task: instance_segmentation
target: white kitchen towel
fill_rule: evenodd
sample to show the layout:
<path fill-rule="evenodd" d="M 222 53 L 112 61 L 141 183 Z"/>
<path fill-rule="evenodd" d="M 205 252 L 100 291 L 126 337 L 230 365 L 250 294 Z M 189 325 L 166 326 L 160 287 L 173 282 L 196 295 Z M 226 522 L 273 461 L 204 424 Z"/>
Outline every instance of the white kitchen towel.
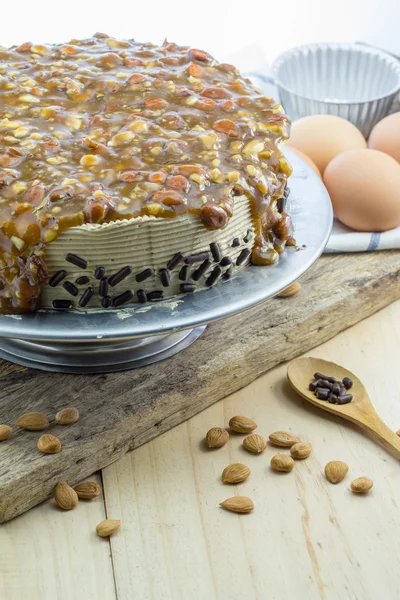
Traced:
<path fill-rule="evenodd" d="M 393 249 L 400 249 L 400 227 L 382 233 L 372 232 L 357 232 L 348 228 L 335 219 L 331 235 L 325 250 L 326 253 L 364 252 L 369 251 Z M 254 83 L 258 87 L 267 95 L 279 99 L 279 95 L 275 86 L 270 67 L 268 64 L 262 51 L 257 45 L 251 45 L 241 51 L 227 58 L 227 62 L 231 62 L 239 67 L 245 76 L 249 77 Z"/>

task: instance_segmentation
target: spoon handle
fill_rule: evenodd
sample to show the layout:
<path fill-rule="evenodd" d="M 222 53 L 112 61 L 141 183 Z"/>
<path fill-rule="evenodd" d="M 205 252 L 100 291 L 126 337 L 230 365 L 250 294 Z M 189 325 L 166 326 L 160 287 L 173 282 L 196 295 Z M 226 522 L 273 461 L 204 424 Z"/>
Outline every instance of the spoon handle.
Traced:
<path fill-rule="evenodd" d="M 400 460 L 400 437 L 387 426 L 381 419 L 375 411 L 369 413 L 360 421 L 360 425 L 370 433 L 374 437 L 382 443 L 385 448 L 392 452 L 393 455 Z"/>

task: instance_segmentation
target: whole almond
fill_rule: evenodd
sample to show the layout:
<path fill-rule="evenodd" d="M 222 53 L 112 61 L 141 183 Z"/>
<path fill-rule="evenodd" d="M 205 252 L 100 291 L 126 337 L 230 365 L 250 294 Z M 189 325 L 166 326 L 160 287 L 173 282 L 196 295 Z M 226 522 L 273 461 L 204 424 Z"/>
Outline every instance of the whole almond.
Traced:
<path fill-rule="evenodd" d="M 53 454 L 61 452 L 61 444 L 60 440 L 56 437 L 50 434 L 43 434 L 39 439 L 37 445 L 39 450 L 44 453 L 49 454 Z"/>
<path fill-rule="evenodd" d="M 78 408 L 68 407 L 60 410 L 56 415 L 56 420 L 57 424 L 62 425 L 69 425 L 74 423 L 78 421 L 79 417 L 79 413 Z"/>
<path fill-rule="evenodd" d="M 269 440 L 271 444 L 276 446 L 283 447 L 287 447 L 289 448 L 295 444 L 300 442 L 299 438 L 298 438 L 293 434 L 289 432 L 283 431 L 278 431 L 269 435 Z"/>
<path fill-rule="evenodd" d="M 396 435 L 400 436 L 400 429 L 396 431 Z"/>
<path fill-rule="evenodd" d="M 101 493 L 101 488 L 96 482 L 92 481 L 86 481 L 74 487 L 75 492 L 76 492 L 79 499 L 83 499 L 88 500 L 98 497 Z"/>
<path fill-rule="evenodd" d="M 349 469 L 348 465 L 341 461 L 331 461 L 326 464 L 325 469 L 325 473 L 326 477 L 330 482 L 335 484 L 343 480 L 347 473 Z"/>
<path fill-rule="evenodd" d="M 367 493 L 373 486 L 373 480 L 367 477 L 359 477 L 352 481 L 351 485 L 351 489 L 354 493 L 361 494 Z"/>
<path fill-rule="evenodd" d="M 289 297 L 294 295 L 298 293 L 301 289 L 301 284 L 297 281 L 292 284 L 277 294 L 277 297 Z"/>
<path fill-rule="evenodd" d="M 3 441 L 7 439 L 11 436 L 13 431 L 12 428 L 7 425 L 3 424 L 0 424 L 0 441 Z"/>
<path fill-rule="evenodd" d="M 222 476 L 222 481 L 225 483 L 240 483 L 246 480 L 249 476 L 251 472 L 249 468 L 245 465 L 240 463 L 232 463 L 226 467 L 223 471 Z"/>
<path fill-rule="evenodd" d="M 271 458 L 270 464 L 272 469 L 276 471 L 285 472 L 289 472 L 294 468 L 294 463 L 293 459 L 289 456 L 281 454 L 277 454 Z"/>
<path fill-rule="evenodd" d="M 62 482 L 57 484 L 55 491 L 55 499 L 56 503 L 61 509 L 66 510 L 70 510 L 76 507 L 78 503 L 78 498 L 77 494 L 74 489 L 67 484 Z"/>
<path fill-rule="evenodd" d="M 252 434 L 243 439 L 243 443 L 244 447 L 250 452 L 255 453 L 260 453 L 264 451 L 267 445 L 266 441 L 264 437 L 258 434 Z"/>
<path fill-rule="evenodd" d="M 218 427 L 214 427 L 209 430 L 206 435 L 206 443 L 209 448 L 219 448 L 223 446 L 228 442 L 229 438 L 229 433 L 225 429 Z"/>
<path fill-rule="evenodd" d="M 247 513 L 251 512 L 254 508 L 254 503 L 250 498 L 243 496 L 235 496 L 220 503 L 220 506 L 227 510 L 238 513 Z"/>
<path fill-rule="evenodd" d="M 293 458 L 298 459 L 304 459 L 310 456 L 310 455 L 312 451 L 312 447 L 311 443 L 305 442 L 299 442 L 295 444 L 290 448 L 290 453 Z"/>
<path fill-rule="evenodd" d="M 38 412 L 30 412 L 23 415 L 17 420 L 16 425 L 26 430 L 35 431 L 43 430 L 49 427 L 49 422 L 47 417 L 45 414 Z"/>
<path fill-rule="evenodd" d="M 257 424 L 251 419 L 247 417 L 243 416 L 235 416 L 230 419 L 229 424 L 230 428 L 234 431 L 238 433 L 250 433 L 257 428 Z"/>
<path fill-rule="evenodd" d="M 120 520 L 114 520 L 106 519 L 98 524 L 96 528 L 97 534 L 101 537 L 108 537 L 112 535 L 120 528 L 121 522 Z"/>

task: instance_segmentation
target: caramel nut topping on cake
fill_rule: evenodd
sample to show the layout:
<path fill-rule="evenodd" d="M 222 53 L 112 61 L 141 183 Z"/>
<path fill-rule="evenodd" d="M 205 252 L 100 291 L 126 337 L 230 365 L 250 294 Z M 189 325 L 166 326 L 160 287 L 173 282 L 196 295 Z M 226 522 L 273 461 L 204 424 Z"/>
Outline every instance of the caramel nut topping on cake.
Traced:
<path fill-rule="evenodd" d="M 161 46 L 129 40 L 118 41 L 103 34 L 96 34 L 93 38 L 54 45 L 34 45 L 27 43 L 0 51 L 0 312 L 26 312 L 35 310 L 41 290 L 48 278 L 43 249 L 65 230 L 87 224 L 99 224 L 145 216 L 172 218 L 188 213 L 197 216 L 207 229 L 225 228 L 232 216 L 237 195 L 246 195 L 251 202 L 255 234 L 251 259 L 257 264 L 269 264 L 276 261 L 278 250 L 291 234 L 290 218 L 278 212 L 277 202 L 283 195 L 290 167 L 277 146 L 278 142 L 288 137 L 289 122 L 281 107 L 263 95 L 231 65 L 219 64 L 206 52 L 165 42 Z M 84 261 L 72 254 L 68 260 L 84 270 Z M 216 246 L 211 249 L 213 261 L 218 261 L 219 251 Z M 219 278 L 218 269 L 208 282 L 211 286 Z M 55 280 L 61 281 L 62 273 Z"/>

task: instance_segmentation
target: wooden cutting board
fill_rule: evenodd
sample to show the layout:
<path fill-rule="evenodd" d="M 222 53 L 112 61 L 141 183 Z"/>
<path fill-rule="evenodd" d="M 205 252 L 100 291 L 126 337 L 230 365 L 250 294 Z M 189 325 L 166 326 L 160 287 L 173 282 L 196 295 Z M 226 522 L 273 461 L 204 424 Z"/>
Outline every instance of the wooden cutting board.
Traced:
<path fill-rule="evenodd" d="M 9 520 L 49 497 L 60 480 L 73 485 L 116 460 L 125 453 L 178 424 L 220 399 L 245 386 L 272 367 L 318 345 L 400 297 L 400 252 L 387 251 L 366 254 L 329 255 L 323 257 L 303 276 L 301 293 L 293 297 L 272 299 L 252 309 L 209 326 L 204 334 L 189 348 L 165 361 L 131 371 L 100 375 L 78 375 L 56 374 L 29 369 L 0 360 L 0 423 L 13 425 L 21 414 L 28 411 L 42 411 L 48 415 L 51 423 L 48 432 L 60 438 L 63 447 L 60 454 L 44 455 L 37 450 L 37 441 L 42 432 L 26 432 L 16 428 L 10 439 L 0 443 L 0 523 Z M 64 406 L 77 406 L 81 419 L 75 425 L 62 427 L 54 424 L 54 414 Z"/>

